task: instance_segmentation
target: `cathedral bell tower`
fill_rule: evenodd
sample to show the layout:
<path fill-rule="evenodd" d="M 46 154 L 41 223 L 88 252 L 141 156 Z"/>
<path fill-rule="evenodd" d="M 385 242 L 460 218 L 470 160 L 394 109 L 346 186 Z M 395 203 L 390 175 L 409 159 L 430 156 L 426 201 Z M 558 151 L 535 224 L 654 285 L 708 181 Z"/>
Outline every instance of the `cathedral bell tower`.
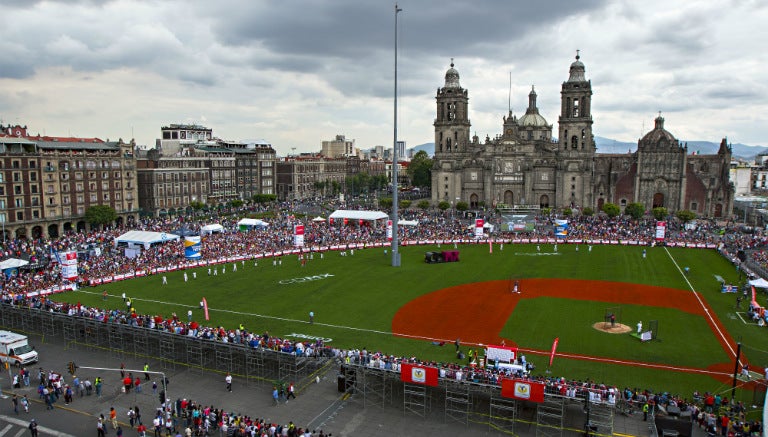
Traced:
<path fill-rule="evenodd" d="M 435 157 L 449 156 L 466 151 L 469 143 L 470 123 L 468 117 L 468 95 L 467 90 L 461 88 L 459 81 L 459 73 L 454 67 L 453 59 L 445 75 L 445 86 L 437 90 L 436 101 L 436 117 L 434 122 L 435 134 Z"/>
<path fill-rule="evenodd" d="M 592 93 L 591 82 L 585 78 L 585 68 L 577 51 L 576 59 L 570 66 L 570 72 L 569 79 L 561 85 L 561 112 L 559 119 L 558 154 L 561 158 L 560 171 L 558 175 L 557 207 L 593 207 L 593 194 L 591 190 L 594 164 L 593 160 L 596 150 L 592 131 L 591 100 Z"/>
<path fill-rule="evenodd" d="M 561 95 L 561 114 L 559 118 L 559 143 L 561 151 L 578 152 L 578 154 L 594 154 L 595 148 L 592 132 L 591 99 L 592 94 L 591 83 L 585 77 L 585 65 L 581 62 L 577 51 L 576 60 L 570 65 L 570 75 L 568 80 L 562 84 Z"/>
<path fill-rule="evenodd" d="M 458 71 L 454 67 L 452 58 L 450 67 L 445 74 L 445 85 L 437 90 L 436 101 L 436 117 L 434 123 L 435 137 L 434 141 L 435 147 L 432 175 L 432 201 L 442 201 L 457 202 L 464 199 L 462 195 L 463 178 L 462 161 L 469 156 L 468 150 L 471 125 L 468 118 L 468 91 L 460 87 Z"/>

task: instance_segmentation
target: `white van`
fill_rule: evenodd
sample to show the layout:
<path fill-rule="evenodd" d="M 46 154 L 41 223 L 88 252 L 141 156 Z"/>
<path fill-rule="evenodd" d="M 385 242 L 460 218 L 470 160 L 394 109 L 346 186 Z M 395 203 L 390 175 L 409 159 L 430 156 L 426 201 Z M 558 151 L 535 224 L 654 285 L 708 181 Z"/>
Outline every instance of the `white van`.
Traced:
<path fill-rule="evenodd" d="M 11 364 L 9 365 L 21 366 L 37 362 L 38 360 L 38 353 L 29 345 L 27 336 L 7 331 L 0 331 L 0 362 Z"/>

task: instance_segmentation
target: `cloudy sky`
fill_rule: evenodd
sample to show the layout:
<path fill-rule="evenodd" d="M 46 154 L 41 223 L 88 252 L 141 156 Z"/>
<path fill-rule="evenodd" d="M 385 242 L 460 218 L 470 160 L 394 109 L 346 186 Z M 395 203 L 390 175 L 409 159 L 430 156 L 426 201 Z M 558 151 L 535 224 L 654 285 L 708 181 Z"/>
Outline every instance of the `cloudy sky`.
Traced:
<path fill-rule="evenodd" d="M 27 124 L 31 132 L 47 135 L 134 139 L 140 144 L 154 145 L 161 126 L 173 123 L 199 123 L 226 140 L 266 139 L 282 154 L 319 150 L 322 141 L 343 133 L 361 148 L 393 144 L 394 2 L 378 0 L 230 0 L 204 1 L 0 0 L 0 118 L 3 124 Z M 433 141 L 434 97 L 452 57 L 461 76 L 461 85 L 469 90 L 472 130 L 482 138 L 501 133 L 501 118 L 507 112 L 511 72 L 513 111 L 520 116 L 526 108 L 528 91 L 535 84 L 541 114 L 556 126 L 560 89 L 578 48 L 593 85 L 594 134 L 632 143 L 652 127 L 657 111 L 663 111 L 667 129 L 680 139 L 718 141 L 726 135 L 730 142 L 768 146 L 768 49 L 768 2 L 761 0 L 633 1 L 559 0 L 401 0 L 399 19 L 399 138 L 412 146 Z"/>

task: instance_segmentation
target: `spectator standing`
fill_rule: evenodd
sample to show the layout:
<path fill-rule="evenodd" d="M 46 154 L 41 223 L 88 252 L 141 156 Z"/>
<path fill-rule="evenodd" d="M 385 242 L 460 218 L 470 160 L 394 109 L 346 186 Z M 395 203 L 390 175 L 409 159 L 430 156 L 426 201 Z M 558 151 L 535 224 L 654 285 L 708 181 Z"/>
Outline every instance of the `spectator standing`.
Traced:
<path fill-rule="evenodd" d="M 230 373 L 227 373 L 226 377 L 225 378 L 226 388 L 228 392 L 232 392 L 232 377 Z"/>

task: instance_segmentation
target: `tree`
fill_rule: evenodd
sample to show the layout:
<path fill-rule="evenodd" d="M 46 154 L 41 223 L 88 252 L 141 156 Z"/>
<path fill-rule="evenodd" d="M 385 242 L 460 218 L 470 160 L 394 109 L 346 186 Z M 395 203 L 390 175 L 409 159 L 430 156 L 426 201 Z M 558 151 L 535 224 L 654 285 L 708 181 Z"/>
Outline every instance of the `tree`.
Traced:
<path fill-rule="evenodd" d="M 425 151 L 420 151 L 415 154 L 407 168 L 407 173 L 413 186 L 422 187 L 427 187 L 431 186 L 431 169 L 433 165 L 433 161 Z"/>
<path fill-rule="evenodd" d="M 252 200 L 256 203 L 262 204 L 267 203 L 273 202 L 276 200 L 277 196 L 273 194 L 257 194 L 253 195 Z"/>
<path fill-rule="evenodd" d="M 438 209 L 442 210 L 440 211 L 445 211 L 451 207 L 450 203 L 447 201 L 440 201 L 438 204 Z"/>
<path fill-rule="evenodd" d="M 545 216 L 549 216 L 551 214 L 552 208 L 546 207 L 545 208 L 541 208 L 540 211 L 541 215 Z"/>
<path fill-rule="evenodd" d="M 382 208 L 391 209 L 391 208 L 393 204 L 393 199 L 389 197 L 385 198 L 381 198 L 379 201 L 379 204 Z"/>
<path fill-rule="evenodd" d="M 593 216 L 594 214 L 594 209 L 590 207 L 585 207 L 584 209 L 583 207 L 582 214 L 585 216 Z"/>
<path fill-rule="evenodd" d="M 469 205 L 466 203 L 468 202 L 460 201 L 456 203 L 456 210 L 459 211 L 463 212 L 469 209 Z"/>
<path fill-rule="evenodd" d="M 425 210 L 429 209 L 430 205 L 430 201 L 425 199 L 423 199 L 417 203 L 417 207 L 420 209 Z"/>
<path fill-rule="evenodd" d="M 639 203 L 629 203 L 625 208 L 625 214 L 630 215 L 633 219 L 637 220 L 641 219 L 645 214 L 644 204 Z"/>
<path fill-rule="evenodd" d="M 563 211 L 563 215 L 566 217 L 571 217 L 573 214 L 573 210 L 570 208 L 565 208 Z"/>
<path fill-rule="evenodd" d="M 404 200 L 399 201 L 399 207 L 402 209 L 406 209 L 410 207 L 412 203 L 412 201 L 408 199 L 404 199 Z"/>
<path fill-rule="evenodd" d="M 653 208 L 652 212 L 654 217 L 658 220 L 663 220 L 668 215 L 668 211 L 667 208 L 663 207 L 655 207 L 657 208 Z"/>
<path fill-rule="evenodd" d="M 686 223 L 696 218 L 696 213 L 692 211 L 688 210 L 679 210 L 676 214 L 677 218 L 683 222 L 684 223 Z"/>
<path fill-rule="evenodd" d="M 244 202 L 242 200 L 238 199 L 234 199 L 229 202 L 229 205 L 233 208 L 238 208 L 242 206 L 243 206 Z"/>
<path fill-rule="evenodd" d="M 620 214 L 620 210 L 619 206 L 613 203 L 605 203 L 603 206 L 602 211 L 607 214 L 610 218 L 614 218 Z"/>
<path fill-rule="evenodd" d="M 90 207 L 86 210 L 85 217 L 86 221 L 93 226 L 103 227 L 112 223 L 116 220 L 117 216 L 115 209 L 108 205 L 97 205 Z"/>

